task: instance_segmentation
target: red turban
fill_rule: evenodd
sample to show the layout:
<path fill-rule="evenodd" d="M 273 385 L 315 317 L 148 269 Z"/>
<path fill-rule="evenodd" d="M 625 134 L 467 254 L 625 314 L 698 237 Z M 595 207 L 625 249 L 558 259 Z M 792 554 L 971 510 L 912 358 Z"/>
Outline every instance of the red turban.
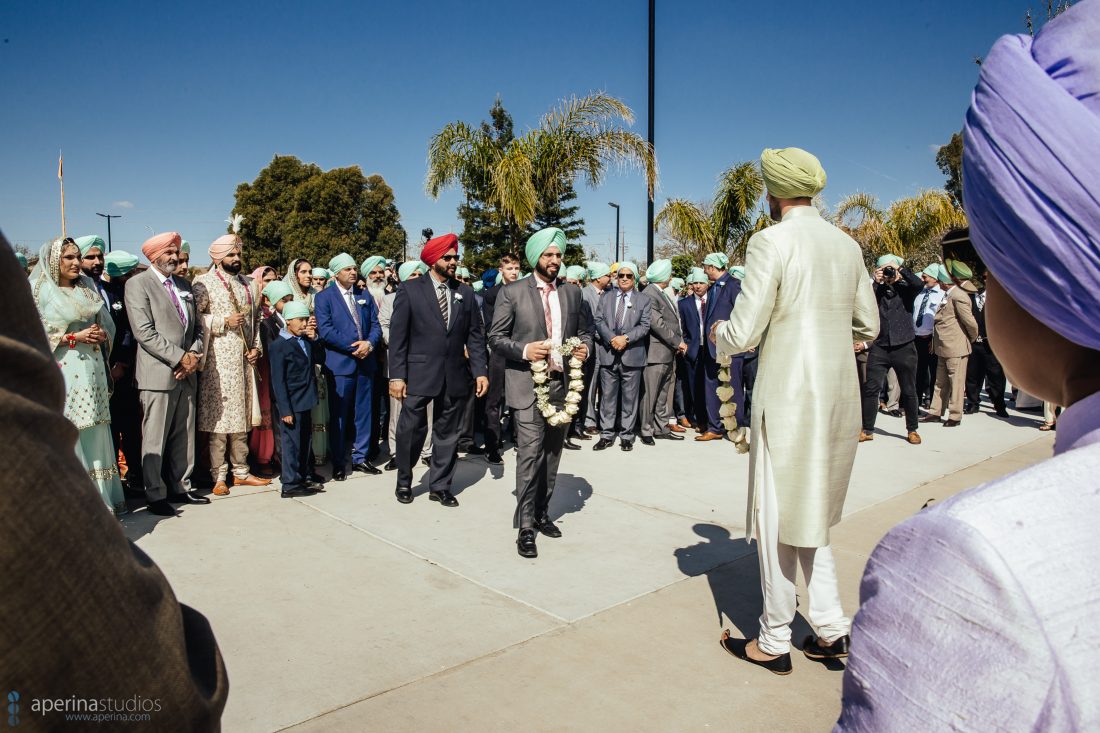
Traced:
<path fill-rule="evenodd" d="M 169 248 L 174 246 L 178 249 L 182 241 L 181 235 L 177 232 L 167 232 L 165 233 L 157 234 L 145 241 L 141 248 L 143 254 L 151 263 L 164 254 Z"/>
<path fill-rule="evenodd" d="M 453 248 L 457 251 L 458 243 L 458 238 L 453 232 L 431 239 L 424 246 L 421 255 L 421 260 L 430 267 L 435 265 L 443 255 Z"/>

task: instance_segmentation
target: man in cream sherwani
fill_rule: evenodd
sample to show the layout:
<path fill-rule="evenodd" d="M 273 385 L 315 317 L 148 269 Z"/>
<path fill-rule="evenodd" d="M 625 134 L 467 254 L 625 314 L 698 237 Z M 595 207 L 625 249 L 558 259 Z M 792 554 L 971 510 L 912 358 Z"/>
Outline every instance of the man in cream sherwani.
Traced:
<path fill-rule="evenodd" d="M 757 539 L 764 604 L 758 638 L 747 642 L 723 636 L 722 645 L 731 653 L 778 674 L 790 673 L 790 626 L 796 610 L 795 577 L 800 564 L 808 586 L 808 604 L 802 607 L 817 635 L 806 640 L 804 653 L 815 660 L 847 656 L 850 621 L 841 608 L 828 529 L 840 521 L 855 455 L 860 421 L 860 394 L 851 342 L 874 340 L 879 330 L 878 309 L 858 243 L 822 218 L 810 200 L 824 188 L 826 176 L 817 158 L 803 150 L 789 148 L 763 151 L 761 163 L 772 218 L 779 223 L 754 235 L 749 243 L 742 291 L 729 320 L 715 324 L 711 335 L 721 353 L 731 355 L 758 348 L 759 368 L 754 394 L 747 533 Z"/>

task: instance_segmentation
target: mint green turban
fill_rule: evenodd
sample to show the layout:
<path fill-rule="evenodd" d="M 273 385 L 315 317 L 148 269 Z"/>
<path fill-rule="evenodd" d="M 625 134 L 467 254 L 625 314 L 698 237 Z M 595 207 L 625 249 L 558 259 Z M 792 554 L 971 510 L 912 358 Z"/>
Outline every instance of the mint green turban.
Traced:
<path fill-rule="evenodd" d="M 274 280 L 262 289 L 262 295 L 266 297 L 269 303 L 272 307 L 285 297 L 293 294 L 290 285 L 282 280 Z"/>
<path fill-rule="evenodd" d="M 471 286 L 475 293 L 480 292 L 484 289 L 484 283 L 480 280 L 476 280 Z"/>
<path fill-rule="evenodd" d="M 650 263 L 646 271 L 646 277 L 649 282 L 654 283 L 665 283 L 671 278 L 672 272 L 672 262 L 668 259 L 660 259 Z"/>
<path fill-rule="evenodd" d="M 895 267 L 899 267 L 903 266 L 904 262 L 902 258 L 893 254 L 886 254 L 876 259 L 876 267 L 879 268 L 883 267 L 889 264 L 893 264 Z"/>
<path fill-rule="evenodd" d="M 939 282 L 945 284 L 952 284 L 953 282 L 950 274 L 942 264 L 938 264 L 937 267 L 936 277 Z"/>
<path fill-rule="evenodd" d="M 942 266 L 937 262 L 932 262 L 919 274 L 930 277 L 939 280 L 939 268 Z"/>
<path fill-rule="evenodd" d="M 127 274 L 137 266 L 139 261 L 137 257 L 124 251 L 118 250 L 105 254 L 105 269 L 107 274 L 111 277 L 121 277 Z"/>
<path fill-rule="evenodd" d="M 190 249 L 190 243 L 186 240 L 182 240 L 179 249 L 179 254 L 189 254 L 191 250 Z"/>
<path fill-rule="evenodd" d="M 969 280 L 973 277 L 973 273 L 970 267 L 961 261 L 952 259 L 948 268 L 950 275 L 961 280 Z"/>
<path fill-rule="evenodd" d="M 589 262 L 587 266 L 589 279 L 594 280 L 609 274 L 610 272 L 610 268 L 607 264 L 599 262 Z"/>
<path fill-rule="evenodd" d="M 719 252 L 714 252 L 707 254 L 703 261 L 703 265 L 709 265 L 721 270 L 727 270 L 729 263 L 729 258 L 725 253 Z"/>
<path fill-rule="evenodd" d="M 566 273 L 565 277 L 568 279 L 574 279 L 582 282 L 586 279 L 587 271 L 583 266 L 575 265 L 571 265 L 566 268 Z"/>
<path fill-rule="evenodd" d="M 15 256 L 23 269 L 26 269 L 28 265 L 28 262 L 25 255 L 21 252 L 15 252 Z"/>
<path fill-rule="evenodd" d="M 360 272 L 365 279 L 373 269 L 379 266 L 385 267 L 385 257 L 376 255 L 365 259 L 360 268 Z"/>
<path fill-rule="evenodd" d="M 322 277 L 327 278 L 331 277 L 331 273 L 325 268 L 321 267 L 314 267 L 311 272 L 311 277 L 317 278 L 318 277 Z"/>
<path fill-rule="evenodd" d="M 428 271 L 428 267 L 421 260 L 413 260 L 403 263 L 398 269 L 398 277 L 401 282 L 407 281 L 412 274 L 418 271 L 425 275 Z"/>
<path fill-rule="evenodd" d="M 99 236 L 93 235 L 78 237 L 74 240 L 79 248 L 82 257 L 87 256 L 88 252 L 93 248 L 98 248 L 102 253 L 106 252 L 105 242 Z"/>
<path fill-rule="evenodd" d="M 623 269 L 627 269 L 631 271 L 634 275 L 636 280 L 637 280 L 639 272 L 637 265 L 631 261 L 623 261 L 618 264 L 618 268 L 615 273 L 616 275 Z"/>
<path fill-rule="evenodd" d="M 542 255 L 550 246 L 556 246 L 563 255 L 566 247 L 566 237 L 564 231 L 555 227 L 549 227 L 541 230 L 532 235 L 527 241 L 525 249 L 525 256 L 530 267 L 534 268 Z"/>
<path fill-rule="evenodd" d="M 682 290 L 685 286 L 685 282 L 683 278 L 678 277 L 674 277 L 669 281 L 669 286 L 678 291 Z"/>
<path fill-rule="evenodd" d="M 739 280 L 744 280 L 745 270 L 743 266 L 734 266 L 730 268 L 730 274 L 735 278 Z"/>
<path fill-rule="evenodd" d="M 503 277 L 502 273 L 498 272 L 495 279 L 494 285 L 499 285 L 503 282 Z"/>
<path fill-rule="evenodd" d="M 293 300 L 286 303 L 283 307 L 282 314 L 283 319 L 288 321 L 297 318 L 310 318 L 310 313 L 309 308 L 303 301 Z"/>
<path fill-rule="evenodd" d="M 465 267 L 458 267 L 456 270 L 456 276 L 461 278 L 468 279 L 472 279 L 469 270 Z"/>
<path fill-rule="evenodd" d="M 766 189 L 774 198 L 789 199 L 814 196 L 824 189 L 826 182 L 826 174 L 818 159 L 807 151 L 797 148 L 786 148 L 782 149 L 765 149 L 761 155 L 760 165 Z"/>
<path fill-rule="evenodd" d="M 707 283 L 710 281 L 701 267 L 693 267 L 687 278 L 687 284 L 702 283 Z"/>
<path fill-rule="evenodd" d="M 329 260 L 328 269 L 333 275 L 338 272 L 349 267 L 355 267 L 356 264 L 354 258 L 349 254 L 345 253 L 341 253 Z"/>

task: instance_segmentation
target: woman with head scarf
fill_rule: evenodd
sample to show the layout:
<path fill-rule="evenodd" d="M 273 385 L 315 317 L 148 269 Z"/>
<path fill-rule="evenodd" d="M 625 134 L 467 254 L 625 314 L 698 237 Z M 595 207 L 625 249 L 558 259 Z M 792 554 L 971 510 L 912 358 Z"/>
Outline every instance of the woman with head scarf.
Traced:
<path fill-rule="evenodd" d="M 310 261 L 303 258 L 297 258 L 291 262 L 283 281 L 288 285 L 294 300 L 305 304 L 312 314 L 314 310 L 314 299 L 319 291 L 318 282 L 322 289 L 329 280 L 329 271 L 324 268 L 313 268 Z M 318 402 L 312 410 L 313 437 L 312 442 L 312 468 L 329 460 L 329 450 L 327 428 L 330 415 L 327 383 L 321 365 L 315 366 L 318 395 Z M 311 315 L 308 324 L 311 328 L 316 328 L 316 318 Z M 319 482 L 321 477 L 314 472 L 311 476 L 311 480 Z M 313 349 L 322 349 L 321 343 L 316 342 Z"/>
<path fill-rule="evenodd" d="M 1049 22 L 1036 36 L 1003 36 L 984 59 L 964 130 L 963 183 L 972 246 L 990 271 L 984 312 L 989 341 L 1012 383 L 1041 399 L 1067 405 L 1059 421 L 1054 457 L 941 502 L 894 527 L 874 549 L 861 585 L 862 607 L 856 618 L 843 686 L 843 711 L 836 730 L 880 731 L 925 729 L 1083 731 L 1100 730 L 1100 703 L 1094 669 L 1100 630 L 1094 619 L 1100 606 L 1100 547 L 1092 520 L 1100 509 L 1100 183 L 1100 3 L 1086 0 Z"/>
<path fill-rule="evenodd" d="M 78 429 L 76 452 L 108 508 L 120 515 L 127 511 L 117 465 L 117 454 L 110 429 L 110 381 L 107 363 L 115 331 L 114 323 L 93 281 L 81 272 L 80 250 L 72 238 L 64 238 L 42 246 L 38 262 L 30 276 L 32 292 L 51 347 L 64 377 L 66 390 L 64 414 Z"/>
<path fill-rule="evenodd" d="M 275 453 L 274 441 L 275 437 L 271 418 L 270 365 L 267 349 L 263 348 L 256 363 L 257 387 L 257 397 L 261 415 L 259 424 L 253 426 L 249 434 L 249 451 L 255 474 L 264 478 L 272 478 L 279 473 L 272 463 Z M 276 271 L 271 266 L 261 266 L 250 273 L 255 287 L 256 298 L 261 307 L 260 321 L 267 318 L 274 312 L 274 305 L 266 296 L 265 287 L 278 278 Z"/>

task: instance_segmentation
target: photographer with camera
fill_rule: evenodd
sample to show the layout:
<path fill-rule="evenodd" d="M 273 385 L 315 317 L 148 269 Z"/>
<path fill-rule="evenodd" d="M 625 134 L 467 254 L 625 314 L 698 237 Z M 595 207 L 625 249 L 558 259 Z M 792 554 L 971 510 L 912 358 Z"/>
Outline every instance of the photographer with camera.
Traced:
<path fill-rule="evenodd" d="M 872 441 L 880 394 L 886 374 L 891 368 L 895 371 L 901 391 L 901 404 L 905 417 L 908 443 L 916 445 L 922 442 L 917 432 L 919 415 L 916 388 L 916 370 L 918 361 L 912 312 L 916 296 L 922 289 L 922 281 L 905 266 L 902 258 L 888 253 L 877 260 L 873 287 L 879 308 L 880 328 L 878 339 L 869 344 L 865 342 L 855 344 L 856 353 L 867 350 L 866 379 L 862 388 L 862 404 L 863 426 L 859 438 L 859 442 Z"/>

